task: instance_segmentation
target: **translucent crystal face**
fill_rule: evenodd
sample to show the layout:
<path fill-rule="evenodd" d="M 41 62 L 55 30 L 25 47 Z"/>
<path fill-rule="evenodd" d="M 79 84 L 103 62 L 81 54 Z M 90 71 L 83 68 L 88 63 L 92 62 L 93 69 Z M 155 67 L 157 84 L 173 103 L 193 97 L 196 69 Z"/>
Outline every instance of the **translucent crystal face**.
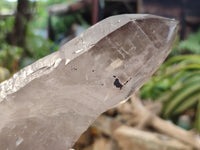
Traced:
<path fill-rule="evenodd" d="M 108 18 L 91 27 L 78 37 L 69 42 L 65 45 L 59 51 L 44 58 L 25 68 L 16 74 L 10 79 L 0 84 L 0 141 L 1 149 L 10 150 L 56 150 L 66 150 L 70 148 L 79 137 L 100 114 L 118 103 L 129 96 L 145 82 L 159 66 L 169 53 L 177 32 L 177 21 L 150 15 L 121 15 Z"/>

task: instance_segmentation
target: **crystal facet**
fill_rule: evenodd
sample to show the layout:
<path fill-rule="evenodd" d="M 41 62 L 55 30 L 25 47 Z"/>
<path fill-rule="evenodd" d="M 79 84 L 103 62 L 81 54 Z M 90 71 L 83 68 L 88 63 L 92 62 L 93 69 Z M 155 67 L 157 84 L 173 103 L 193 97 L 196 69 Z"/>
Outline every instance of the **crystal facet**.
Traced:
<path fill-rule="evenodd" d="M 0 149 L 5 150 L 67 150 L 74 144 L 79 137 L 100 114 L 117 104 L 122 100 L 130 96 L 131 93 L 140 88 L 147 78 L 149 78 L 162 62 L 169 53 L 177 32 L 177 21 L 161 17 L 150 15 L 121 15 L 108 18 L 98 23 L 87 30 L 82 34 L 66 44 L 58 51 L 41 59 L 29 66 L 14 74 L 12 78 L 0 84 Z"/>

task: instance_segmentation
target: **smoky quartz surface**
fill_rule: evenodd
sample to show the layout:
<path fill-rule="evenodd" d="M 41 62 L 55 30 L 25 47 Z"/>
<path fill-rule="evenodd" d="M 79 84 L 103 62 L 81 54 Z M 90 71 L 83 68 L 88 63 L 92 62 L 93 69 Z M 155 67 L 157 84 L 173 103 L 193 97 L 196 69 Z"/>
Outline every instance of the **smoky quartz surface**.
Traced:
<path fill-rule="evenodd" d="M 131 95 L 135 91 L 139 89 L 149 77 L 153 74 L 169 53 L 177 32 L 177 21 L 161 17 L 150 15 L 131 15 L 121 15 L 108 18 L 91 27 L 79 36 L 67 43 L 58 51 L 37 61 L 31 65 L 14 74 L 12 78 L 0 84 L 0 150 L 68 150 L 76 141 L 80 136 L 100 114 L 112 107 Z"/>

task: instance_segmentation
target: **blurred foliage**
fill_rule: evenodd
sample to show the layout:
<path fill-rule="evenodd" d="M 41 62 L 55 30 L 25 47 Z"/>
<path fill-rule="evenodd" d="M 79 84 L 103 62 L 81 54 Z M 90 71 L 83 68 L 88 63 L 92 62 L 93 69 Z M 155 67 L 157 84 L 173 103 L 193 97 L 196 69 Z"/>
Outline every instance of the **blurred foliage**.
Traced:
<path fill-rule="evenodd" d="M 48 9 L 51 5 L 56 4 L 60 4 L 64 3 L 69 4 L 79 0 L 38 0 L 36 3 L 36 8 L 33 8 L 33 17 L 31 21 L 27 25 L 26 39 L 25 42 L 24 47 L 19 47 L 8 44 L 7 39 L 7 35 L 12 32 L 14 24 L 15 19 L 14 15 L 13 17 L 0 18 L 0 81 L 8 78 L 10 73 L 11 75 L 20 69 L 30 64 L 36 60 L 45 56 L 55 51 L 59 48 L 58 43 L 56 43 L 46 39 L 48 18 Z M 87 24 L 81 16 L 80 13 L 75 13 L 75 14 L 62 17 L 54 16 L 52 18 L 52 25 L 55 30 L 55 34 L 57 34 L 58 38 L 64 38 L 65 34 L 70 32 L 72 26 L 76 21 L 80 24 L 87 25 Z M 17 2 L 9 2 L 6 0 L 0 0 L 0 13 L 11 13 L 16 11 Z M 31 3 L 34 1 L 30 1 Z M 28 51 L 28 56 L 27 54 Z"/>
<path fill-rule="evenodd" d="M 200 101 L 198 101 L 197 112 L 196 111 L 195 123 L 195 127 L 198 131 L 199 133 L 200 131 Z"/>
<path fill-rule="evenodd" d="M 58 49 L 58 47 L 54 47 L 53 49 L 53 45 L 54 43 L 52 41 L 44 39 L 43 37 L 35 33 L 38 30 L 38 32 L 39 32 L 43 31 L 39 29 L 37 29 L 33 26 L 32 22 L 36 21 L 34 20 L 29 23 L 27 34 L 26 37 L 26 46 L 25 48 L 30 52 L 32 57 L 31 58 L 35 60 L 36 60 L 45 56 L 49 54 Z"/>
<path fill-rule="evenodd" d="M 8 69 L 9 69 L 10 72 L 16 72 L 18 69 L 18 62 L 22 53 L 22 49 L 20 47 L 12 46 L 11 46 L 7 44 L 1 44 L 0 53 L 0 66 L 4 67 Z"/>
<path fill-rule="evenodd" d="M 6 0 L 0 0 L 0 13 L 4 14 L 5 13 L 10 13 L 8 12 L 13 11 L 13 13 L 16 7 L 16 4 L 18 3 L 14 2 L 10 2 L 10 3 Z"/>
<path fill-rule="evenodd" d="M 33 22 L 33 24 L 35 28 L 41 28 L 41 29 L 46 29 L 48 23 L 48 9 L 51 5 L 54 5 L 54 4 L 70 4 L 81 0 L 46 0 L 45 2 L 44 0 L 38 0 L 37 3 L 36 13 L 34 17 L 35 20 L 38 20 L 36 22 Z M 65 28 L 66 29 L 66 27 L 63 28 L 64 25 L 66 25 L 66 20 L 65 19 L 66 17 L 54 17 L 54 21 L 55 21 L 55 23 L 53 23 L 54 25 L 58 25 L 57 22 L 58 21 L 58 18 L 60 18 L 60 21 L 59 21 L 59 26 L 56 26 L 56 29 L 64 29 Z M 59 26 L 63 26 L 61 28 Z"/>
<path fill-rule="evenodd" d="M 173 117 L 181 114 L 190 109 L 196 110 L 197 116 L 200 111 L 196 107 L 200 100 L 200 92 L 199 94 L 200 88 L 200 55 L 182 55 L 178 56 L 175 56 L 171 58 L 161 66 L 159 70 L 142 88 L 140 94 L 143 99 L 147 99 L 149 98 L 163 102 L 162 116 L 165 118 L 173 118 Z M 196 127 L 200 132 L 200 119 L 196 116 L 196 122 L 198 122 Z"/>
<path fill-rule="evenodd" d="M 9 33 L 12 29 L 12 27 L 14 23 L 14 17 L 12 17 L 2 20 L 0 20 L 0 67 L 0 81 L 1 81 L 8 78 L 11 71 L 12 74 L 18 70 L 18 62 L 22 53 L 22 48 L 14 46 L 9 45 L 6 41 L 6 37 L 7 33 Z"/>
<path fill-rule="evenodd" d="M 80 1 L 81 0 L 48 0 L 45 2 L 47 6 L 49 6 L 55 4 L 60 4 L 65 3 L 69 4 Z"/>
<path fill-rule="evenodd" d="M 66 35 L 70 35 L 70 33 L 72 30 L 72 26 L 76 24 L 80 24 L 86 28 L 90 27 L 89 26 L 87 22 L 83 19 L 79 12 L 76 13 L 75 13 L 65 16 L 61 17 L 57 16 L 53 16 L 52 19 L 52 27 L 54 30 L 54 32 L 56 36 L 56 40 L 60 40 L 58 39 L 65 37 Z"/>
<path fill-rule="evenodd" d="M 0 82 L 4 81 L 6 79 L 10 76 L 10 73 L 8 69 L 1 67 L 0 68 Z"/>
<path fill-rule="evenodd" d="M 182 41 L 181 42 L 180 37 L 178 34 L 173 45 L 172 50 L 172 51 L 169 56 L 170 56 L 170 57 L 179 55 L 184 54 L 200 54 L 200 29 L 195 33 L 193 33 L 189 34 L 188 38 L 187 39 Z"/>
<path fill-rule="evenodd" d="M 8 69 L 11 73 L 12 74 L 17 71 L 18 71 L 18 69 L 23 67 L 40 58 L 45 56 L 53 51 L 52 48 L 53 44 L 54 43 L 39 36 L 34 33 L 34 28 L 29 24 L 27 33 L 26 38 L 26 47 L 23 48 L 15 46 L 12 46 L 7 43 L 6 39 L 7 34 L 12 31 L 13 26 L 14 22 L 14 17 L 9 17 L 3 20 L 0 20 L 0 66 L 1 66 Z M 29 59 L 32 59 L 33 60 L 29 63 L 25 63 L 23 62 L 24 58 L 25 57 L 23 53 L 25 51 L 22 49 L 27 49 L 27 51 L 29 51 L 32 57 Z M 54 48 L 55 51 L 58 48 Z M 23 57 L 23 59 L 21 60 L 19 59 Z M 22 62 L 19 63 L 19 61 L 23 61 Z M 25 59 L 26 61 L 27 59 L 27 58 Z M 18 65 L 21 64 L 21 66 Z"/>
<path fill-rule="evenodd" d="M 193 33 L 189 35 L 188 39 L 180 42 L 179 43 L 177 46 L 177 51 L 180 53 L 189 53 L 196 54 L 200 54 L 200 29 L 195 33 Z"/>
<path fill-rule="evenodd" d="M 34 18 L 27 24 L 28 28 L 26 34 L 25 47 L 20 47 L 9 45 L 7 42 L 7 37 L 8 33 L 11 33 L 13 29 L 15 19 L 14 15 L 13 17 L 7 17 L 3 19 L 0 19 L 0 66 L 4 68 L 7 68 L 11 74 L 12 74 L 19 70 L 19 68 L 23 68 L 23 67 L 28 65 L 34 61 L 49 54 L 58 49 L 58 48 L 52 41 L 48 40 L 47 41 L 43 35 L 42 37 L 40 33 L 44 34 L 46 29 L 43 29 L 41 25 L 40 26 L 40 22 L 44 22 L 44 20 L 48 18 L 43 14 L 47 14 L 47 10 L 43 8 L 44 4 L 45 4 L 44 0 L 43 2 L 38 1 L 38 7 L 37 11 L 41 13 L 37 14 L 34 14 Z M 16 8 L 16 2 L 9 2 L 4 0 L 0 2 L 0 12 L 1 12 L 6 9 L 8 13 L 10 10 L 11 12 L 15 10 Z M 25 50 L 29 52 L 30 56 L 25 55 L 24 52 Z M 43 19 L 36 21 L 40 18 L 44 18 Z M 41 17 L 36 17 L 39 15 Z"/>
<path fill-rule="evenodd" d="M 64 34 L 70 31 L 72 25 L 76 20 L 75 16 L 74 15 L 70 15 L 68 16 L 63 17 L 53 16 L 52 19 L 52 28 L 54 29 L 54 33 L 57 35 L 56 39 L 58 39 L 61 34 Z"/>

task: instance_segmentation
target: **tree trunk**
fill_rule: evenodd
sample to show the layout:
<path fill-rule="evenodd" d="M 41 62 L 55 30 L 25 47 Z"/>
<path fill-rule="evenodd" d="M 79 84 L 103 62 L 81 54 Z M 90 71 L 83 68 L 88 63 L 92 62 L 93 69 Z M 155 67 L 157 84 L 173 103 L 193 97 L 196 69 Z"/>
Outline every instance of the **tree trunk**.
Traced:
<path fill-rule="evenodd" d="M 29 0 L 18 0 L 17 9 L 15 19 L 14 26 L 12 31 L 8 36 L 8 43 L 11 43 L 9 44 L 19 46 L 21 47 L 25 47 L 25 40 L 27 28 L 27 25 L 31 18 L 31 16 Z"/>

